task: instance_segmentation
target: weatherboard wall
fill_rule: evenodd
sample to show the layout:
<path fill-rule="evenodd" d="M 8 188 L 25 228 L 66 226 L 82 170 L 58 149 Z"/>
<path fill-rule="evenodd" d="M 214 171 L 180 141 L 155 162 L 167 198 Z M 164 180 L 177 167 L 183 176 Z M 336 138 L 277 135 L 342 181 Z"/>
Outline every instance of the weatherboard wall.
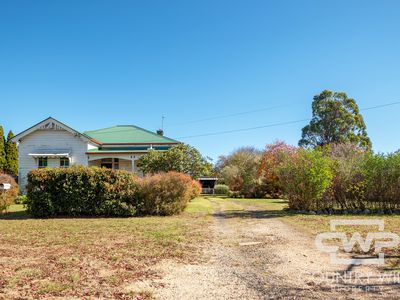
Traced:
<path fill-rule="evenodd" d="M 71 157 L 70 160 L 71 165 L 75 164 L 87 166 L 87 158 L 85 154 L 89 147 L 90 143 L 86 142 L 78 136 L 76 136 L 65 130 L 58 130 L 50 129 L 48 130 L 38 130 L 31 133 L 21 139 L 18 146 L 19 150 L 19 184 L 23 192 L 27 182 L 27 175 L 29 171 L 38 168 L 38 159 L 29 156 L 29 153 L 33 153 L 39 150 L 64 149 L 68 149 Z M 48 159 L 48 167 L 59 167 L 59 158 Z"/>

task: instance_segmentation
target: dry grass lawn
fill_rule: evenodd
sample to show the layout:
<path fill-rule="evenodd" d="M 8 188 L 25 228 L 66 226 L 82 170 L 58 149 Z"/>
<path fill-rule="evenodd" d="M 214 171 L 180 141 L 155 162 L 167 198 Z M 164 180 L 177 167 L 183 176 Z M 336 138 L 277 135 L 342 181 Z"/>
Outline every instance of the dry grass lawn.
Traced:
<path fill-rule="evenodd" d="M 379 218 L 385 221 L 385 230 L 400 234 L 400 216 L 340 216 L 298 215 L 288 214 L 284 209 L 288 204 L 282 200 L 227 199 L 220 197 L 195 198 L 182 215 L 169 217 L 113 218 L 76 218 L 30 219 L 19 205 L 12 206 L 8 214 L 0 215 L 0 299 L 17 299 L 70 298 L 89 299 L 97 298 L 118 299 L 153 299 L 153 294 L 139 283 L 143 281 L 158 282 L 160 275 L 154 267 L 164 259 L 185 263 L 202 261 L 201 250 L 210 241 L 209 226 L 213 221 L 213 215 L 222 211 L 225 218 L 232 218 L 238 222 L 245 222 L 250 219 L 275 218 L 312 236 L 329 229 L 329 220 L 337 218 Z M 398 261 L 394 258 L 391 267 L 397 269 Z M 355 231 L 366 232 L 366 228 L 351 228 Z M 389 254 L 397 255 L 398 248 Z"/>
<path fill-rule="evenodd" d="M 22 299 L 64 296 L 88 299 L 97 298 L 130 299 L 141 299 L 152 298 L 146 290 L 135 289 L 132 283 L 142 280 L 155 278 L 159 275 L 150 269 L 161 260 L 167 258 L 185 261 L 194 260 L 197 256 L 197 246 L 206 240 L 204 223 L 209 220 L 192 213 L 185 213 L 179 216 L 167 217 L 119 218 L 81 218 L 59 219 L 30 219 L 20 206 L 14 205 L 7 215 L 0 216 L 0 299 Z"/>

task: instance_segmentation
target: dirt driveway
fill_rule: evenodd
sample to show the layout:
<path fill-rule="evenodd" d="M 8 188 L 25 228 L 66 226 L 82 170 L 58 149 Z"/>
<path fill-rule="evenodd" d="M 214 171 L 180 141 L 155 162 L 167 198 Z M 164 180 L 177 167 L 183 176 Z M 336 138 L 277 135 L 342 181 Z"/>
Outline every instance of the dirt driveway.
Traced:
<path fill-rule="evenodd" d="M 227 209 L 229 204 L 211 200 L 217 209 L 209 229 L 212 236 L 212 242 L 206 245 L 203 250 L 205 261 L 198 264 L 180 264 L 170 261 L 165 262 L 158 268 L 164 276 L 157 284 L 158 288 L 152 292 L 157 299 L 398 299 L 399 285 L 389 279 L 382 281 L 379 275 L 382 270 L 367 267 L 337 266 L 331 264 L 328 255 L 318 251 L 313 243 L 315 237 L 300 231 L 285 223 L 277 212 L 264 210 L 248 205 L 241 205 L 241 209 Z"/>

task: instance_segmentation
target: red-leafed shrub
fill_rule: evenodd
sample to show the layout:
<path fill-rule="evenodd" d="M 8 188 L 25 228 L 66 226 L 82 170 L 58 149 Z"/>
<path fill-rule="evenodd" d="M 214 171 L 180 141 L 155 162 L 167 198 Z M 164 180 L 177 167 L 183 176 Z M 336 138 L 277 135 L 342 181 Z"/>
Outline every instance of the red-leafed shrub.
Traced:
<path fill-rule="evenodd" d="M 201 196 L 200 195 L 202 191 L 202 187 L 199 181 L 195 180 L 192 180 L 191 185 L 191 200 L 199 196 Z"/>
<path fill-rule="evenodd" d="M 266 194 L 272 197 L 282 197 L 283 193 L 283 188 L 281 180 L 279 178 L 279 169 L 285 159 L 289 156 L 297 151 L 296 147 L 289 145 L 282 141 L 278 141 L 267 145 L 263 154 L 259 167 L 258 174 L 260 177 L 263 184 L 262 185 Z"/>
<path fill-rule="evenodd" d="M 183 211 L 191 199 L 199 194 L 199 186 L 193 182 L 190 176 L 181 173 L 173 172 L 168 172 L 145 177 L 141 182 L 138 200 L 138 209 L 141 214 L 158 215 L 170 215 L 177 214 Z"/>
<path fill-rule="evenodd" d="M 0 174 L 0 184 L 6 183 L 11 184 L 11 188 L 8 190 L 0 191 L 0 213 L 7 210 L 7 209 L 14 201 L 14 200 L 17 196 L 19 191 L 18 186 L 15 181 L 13 177 L 7 174 L 1 173 Z"/>

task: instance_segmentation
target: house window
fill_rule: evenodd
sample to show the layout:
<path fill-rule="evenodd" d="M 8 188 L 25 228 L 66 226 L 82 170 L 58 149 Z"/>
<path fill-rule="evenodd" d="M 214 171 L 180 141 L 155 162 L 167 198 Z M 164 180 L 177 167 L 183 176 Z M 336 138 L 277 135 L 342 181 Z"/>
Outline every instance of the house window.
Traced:
<path fill-rule="evenodd" d="M 105 168 L 112 169 L 112 158 L 105 158 L 107 159 L 102 159 L 101 162 L 101 168 Z"/>
<path fill-rule="evenodd" d="M 115 169 L 119 169 L 119 159 L 117 158 L 106 158 L 101 160 L 101 167 L 104 168 Z"/>
<path fill-rule="evenodd" d="M 41 157 L 39 158 L 38 159 L 38 166 L 39 170 L 41 168 L 46 168 L 48 165 L 48 161 L 47 157 Z"/>
<path fill-rule="evenodd" d="M 61 168 L 65 168 L 69 167 L 69 158 L 65 157 L 61 157 L 63 158 L 60 158 L 60 166 Z"/>

